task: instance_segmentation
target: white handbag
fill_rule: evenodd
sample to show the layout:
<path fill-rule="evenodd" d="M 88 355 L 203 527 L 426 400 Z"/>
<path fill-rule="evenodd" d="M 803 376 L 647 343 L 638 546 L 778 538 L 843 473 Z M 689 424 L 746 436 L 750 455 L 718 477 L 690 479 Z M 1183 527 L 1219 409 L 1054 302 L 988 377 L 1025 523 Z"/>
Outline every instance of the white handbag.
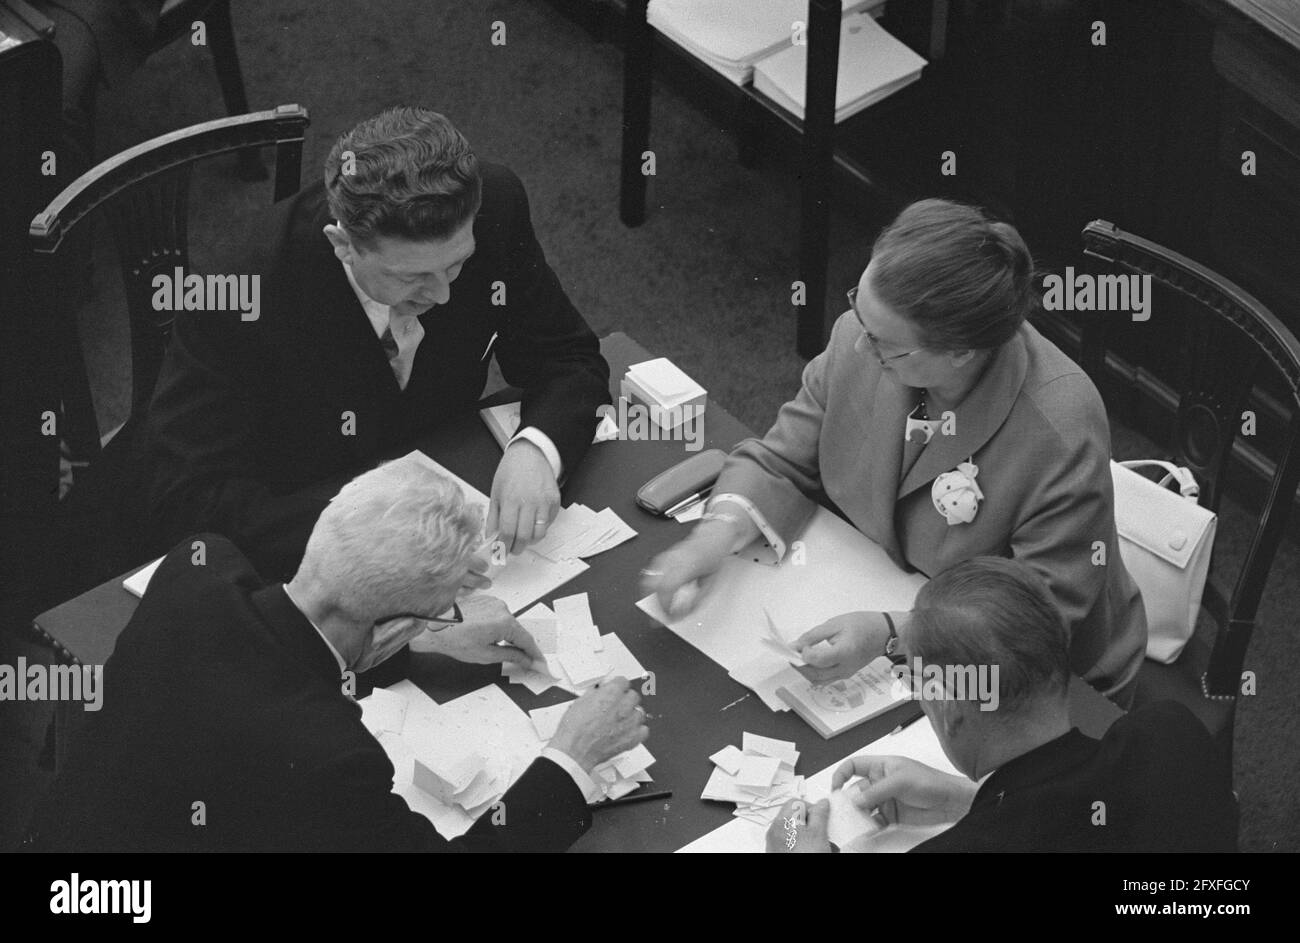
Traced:
<path fill-rule="evenodd" d="M 1110 462 L 1114 489 L 1114 512 L 1122 560 L 1141 591 L 1148 622 L 1147 657 L 1166 664 L 1176 660 L 1194 632 L 1210 560 L 1217 524 L 1217 515 L 1198 504 L 1199 487 L 1189 469 L 1158 460 Z M 1133 469 L 1157 465 L 1168 473 L 1158 484 Z M 1166 486 L 1176 482 L 1178 493 Z"/>

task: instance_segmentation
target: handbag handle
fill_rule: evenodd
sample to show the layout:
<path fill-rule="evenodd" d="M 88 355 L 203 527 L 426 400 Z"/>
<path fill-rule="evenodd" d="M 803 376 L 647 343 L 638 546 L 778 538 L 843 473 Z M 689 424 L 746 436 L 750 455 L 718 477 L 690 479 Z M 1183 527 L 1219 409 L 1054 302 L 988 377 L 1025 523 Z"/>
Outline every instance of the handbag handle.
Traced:
<path fill-rule="evenodd" d="M 1116 463 L 1132 471 L 1142 467 L 1156 466 L 1164 469 L 1167 473 L 1158 483 L 1160 487 L 1167 487 L 1173 480 L 1178 482 L 1180 495 L 1193 501 L 1198 501 L 1200 492 L 1199 487 L 1191 471 L 1185 467 L 1177 466 L 1167 461 L 1151 459 L 1123 461 Z"/>

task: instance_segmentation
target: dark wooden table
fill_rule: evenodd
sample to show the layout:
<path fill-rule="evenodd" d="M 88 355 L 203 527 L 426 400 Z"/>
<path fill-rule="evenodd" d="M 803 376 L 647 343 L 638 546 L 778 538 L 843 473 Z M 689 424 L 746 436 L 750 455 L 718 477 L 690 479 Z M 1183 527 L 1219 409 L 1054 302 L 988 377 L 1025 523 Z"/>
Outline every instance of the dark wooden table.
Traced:
<path fill-rule="evenodd" d="M 673 798 L 596 810 L 592 830 L 574 848 L 579 851 L 672 851 L 733 819 L 731 805 L 699 799 L 711 770 L 710 755 L 728 744 L 739 744 L 745 731 L 797 742 L 801 752 L 798 771 L 808 776 L 864 747 L 919 710 L 910 703 L 827 742 L 792 712 L 774 713 L 717 664 L 637 609 L 639 572 L 648 560 L 686 534 L 686 526 L 652 517 L 636 508 L 632 497 L 642 482 L 687 456 L 684 441 L 616 441 L 595 445 L 564 486 L 564 503 L 579 501 L 597 510 L 609 506 L 639 532 L 636 538 L 591 560 L 591 568 L 544 600 L 588 591 L 593 615 L 602 632 L 616 632 L 654 679 L 654 691 L 642 701 L 651 718 L 648 747 L 655 756 L 653 788 L 673 790 Z M 87 664 L 103 663 L 137 604 L 115 579 L 39 616 L 36 624 L 64 648 L 70 657 Z M 501 452 L 476 413 L 448 423 L 417 444 L 421 449 L 480 490 L 488 491 Z M 437 655 L 413 655 L 410 676 L 440 704 L 500 679 L 499 667 L 467 665 Z M 1079 682 L 1071 700 L 1076 722 L 1086 732 L 1098 736 L 1120 712 L 1110 702 Z M 717 404 L 708 405 L 704 447 L 728 449 L 752 433 Z M 628 365 L 652 356 L 626 336 L 617 333 L 601 341 L 615 388 Z M 521 685 L 502 684 L 508 695 L 525 710 L 562 702 L 571 696 L 555 689 L 535 697 Z"/>

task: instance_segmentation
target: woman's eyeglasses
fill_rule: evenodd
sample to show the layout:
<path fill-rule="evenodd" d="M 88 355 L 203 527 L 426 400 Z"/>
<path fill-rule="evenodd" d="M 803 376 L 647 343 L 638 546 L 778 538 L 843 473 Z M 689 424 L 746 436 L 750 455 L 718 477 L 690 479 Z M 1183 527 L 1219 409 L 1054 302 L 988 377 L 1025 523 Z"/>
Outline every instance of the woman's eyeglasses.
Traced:
<path fill-rule="evenodd" d="M 381 618 L 375 621 L 375 625 L 378 626 L 401 619 L 408 618 L 431 623 L 442 623 L 435 627 L 431 627 L 431 631 L 440 631 L 451 625 L 459 624 L 464 621 L 463 615 L 457 603 L 453 602 L 450 611 L 436 617 L 432 617 L 416 613 L 399 613 Z"/>
<path fill-rule="evenodd" d="M 923 346 L 895 355 L 885 356 L 879 346 L 877 339 L 867 328 L 856 305 L 856 299 L 859 289 L 855 286 L 846 292 L 850 306 L 871 349 L 878 362 L 883 366 L 910 356 L 925 349 Z"/>

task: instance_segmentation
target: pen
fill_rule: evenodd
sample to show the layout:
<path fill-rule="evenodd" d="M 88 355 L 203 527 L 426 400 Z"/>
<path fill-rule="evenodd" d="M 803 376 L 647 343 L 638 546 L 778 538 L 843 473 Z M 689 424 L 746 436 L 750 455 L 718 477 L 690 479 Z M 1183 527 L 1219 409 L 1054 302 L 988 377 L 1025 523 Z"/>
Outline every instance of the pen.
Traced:
<path fill-rule="evenodd" d="M 906 721 L 898 725 L 891 731 L 890 736 L 896 735 L 900 733 L 905 729 L 922 718 L 925 714 L 920 712 Z"/>
<path fill-rule="evenodd" d="M 676 504 L 663 513 L 663 517 L 670 517 L 688 508 L 702 500 L 711 492 L 712 488 L 710 487 L 694 493 Z"/>
<path fill-rule="evenodd" d="M 635 792 L 623 797 L 603 801 L 591 806 L 592 810 L 597 810 L 614 806 L 653 800 L 670 798 L 674 795 L 671 790 L 661 790 L 648 792 Z"/>

